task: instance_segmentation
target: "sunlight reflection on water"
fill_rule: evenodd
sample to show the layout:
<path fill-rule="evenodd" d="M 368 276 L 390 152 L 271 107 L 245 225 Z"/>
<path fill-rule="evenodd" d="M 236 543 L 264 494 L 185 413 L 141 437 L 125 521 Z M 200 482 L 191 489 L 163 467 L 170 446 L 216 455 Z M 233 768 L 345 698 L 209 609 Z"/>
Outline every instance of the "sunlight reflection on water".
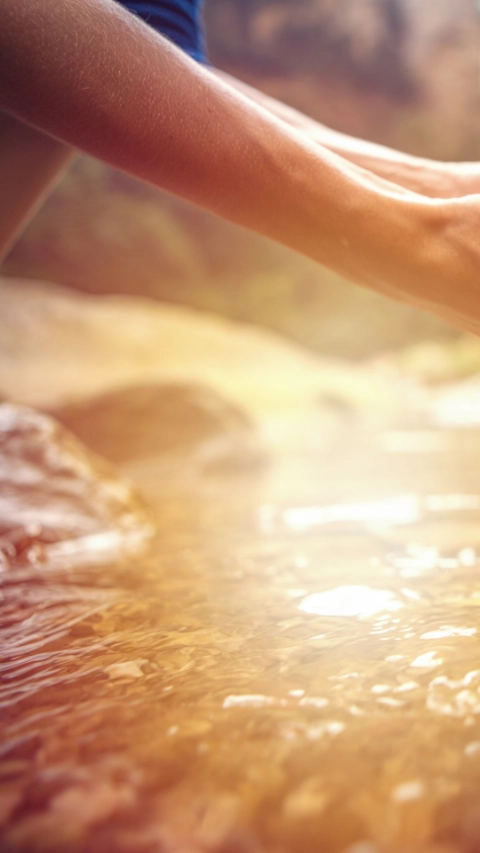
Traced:
<path fill-rule="evenodd" d="M 357 484 L 346 465 L 345 481 L 326 477 L 322 462 L 311 462 L 309 486 L 289 479 L 241 485 L 228 479 L 228 490 L 169 493 L 158 506 L 160 533 L 147 554 L 118 565 L 77 563 L 70 543 L 52 547 L 50 562 L 34 564 L 28 577 L 10 575 L 3 591 L 6 620 L 0 631 L 9 658 L 0 662 L 0 705 L 6 720 L 4 739 L 10 750 L 5 772 L 19 772 L 15 790 L 24 811 L 12 812 L 10 837 L 33 851 L 39 837 L 48 853 L 68 853 L 72 846 L 61 835 L 74 812 L 87 851 L 102 849 L 91 814 L 110 814 L 107 833 L 112 853 L 142 850 L 257 850 L 314 853 L 318 850 L 397 853 L 401 850 L 446 853 L 435 845 L 445 811 L 459 821 L 458 791 L 477 810 L 480 701 L 476 615 L 480 601 L 478 509 L 474 471 L 462 480 L 453 464 L 445 483 L 408 468 L 405 481 L 386 485 L 396 497 L 368 500 L 387 490 L 379 467 L 372 466 L 372 482 Z M 99 554 L 109 554 L 112 537 L 85 540 Z M 222 828 L 215 844 L 202 835 L 208 822 Z M 54 803 L 38 808 L 31 796 L 32 787 Z M 32 738 L 32 757 L 25 759 L 20 738 Z M 127 797 L 132 811 L 122 822 Z M 126 832 L 132 832 L 132 845 L 125 847 Z"/>
<path fill-rule="evenodd" d="M 453 494 L 428 494 L 423 497 L 415 494 L 404 494 L 376 501 L 368 501 L 299 507 L 290 507 L 281 512 L 281 519 L 286 526 L 294 531 L 301 532 L 313 527 L 354 522 L 373 527 L 387 527 L 404 526 L 417 523 L 426 515 L 440 513 L 473 512 L 480 509 L 480 496 L 476 494 Z M 260 510 L 260 522 L 267 527 L 272 524 L 275 516 L 274 508 L 266 506 Z"/>
<path fill-rule="evenodd" d="M 320 593 L 315 593 L 308 596 L 299 604 L 298 609 L 304 612 L 324 616 L 337 616 L 366 618 L 385 611 L 395 612 L 403 608 L 403 604 L 389 590 L 375 589 L 367 586 L 353 585 L 345 585 Z"/>
<path fill-rule="evenodd" d="M 418 497 L 414 495 L 403 495 L 381 501 L 363 502 L 348 504 L 336 504 L 328 506 L 318 506 L 290 508 L 283 512 L 283 520 L 288 527 L 300 531 L 310 527 L 342 522 L 382 523 L 392 525 L 403 525 L 413 523 L 420 518 L 420 502 Z"/>

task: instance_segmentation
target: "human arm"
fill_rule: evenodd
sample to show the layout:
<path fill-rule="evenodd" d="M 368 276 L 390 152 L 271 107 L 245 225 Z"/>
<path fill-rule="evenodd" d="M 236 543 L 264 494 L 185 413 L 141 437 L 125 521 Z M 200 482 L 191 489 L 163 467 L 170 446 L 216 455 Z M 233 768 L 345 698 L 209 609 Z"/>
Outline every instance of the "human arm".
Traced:
<path fill-rule="evenodd" d="M 111 0 L 0 0 L 0 108 L 50 135 L 235 222 L 277 240 L 309 256 L 358 283 L 432 311 L 467 329 L 480 323 L 480 306 L 477 312 L 477 254 L 462 249 L 472 236 L 464 227 L 463 209 L 430 200 L 375 178 L 314 143 L 203 69 Z M 470 224 L 476 220 L 469 206 Z"/>
<path fill-rule="evenodd" d="M 411 190 L 430 197 L 444 198 L 457 197 L 480 192 L 480 162 L 444 162 L 416 156 L 382 145 L 345 134 L 334 130 L 221 70 L 214 68 L 214 73 L 253 101 L 266 109 L 290 126 L 305 134 L 308 138 L 348 160 L 385 179 Z"/>
<path fill-rule="evenodd" d="M 463 195 L 480 189 L 480 163 L 443 163 L 416 157 L 334 131 L 292 108 L 218 69 L 212 68 L 213 72 L 231 86 L 313 141 L 326 147 L 354 163 L 403 186 L 430 196 L 445 197 Z M 72 149 L 59 141 L 4 113 L 0 117 L 0 183 L 2 204 L 0 208 L 0 263 L 46 197 L 73 157 Z"/>

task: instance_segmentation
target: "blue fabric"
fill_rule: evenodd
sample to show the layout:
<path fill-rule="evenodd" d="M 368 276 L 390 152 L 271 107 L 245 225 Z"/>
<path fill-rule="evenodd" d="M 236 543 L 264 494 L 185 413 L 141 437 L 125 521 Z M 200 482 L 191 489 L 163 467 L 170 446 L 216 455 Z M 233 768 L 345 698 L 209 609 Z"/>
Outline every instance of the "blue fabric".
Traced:
<path fill-rule="evenodd" d="M 193 58 L 200 62 L 206 62 L 202 17 L 202 10 L 203 0 L 150 0 L 146 3 L 139 0 L 119 0 L 123 6 L 140 16 L 144 21 L 176 44 Z"/>

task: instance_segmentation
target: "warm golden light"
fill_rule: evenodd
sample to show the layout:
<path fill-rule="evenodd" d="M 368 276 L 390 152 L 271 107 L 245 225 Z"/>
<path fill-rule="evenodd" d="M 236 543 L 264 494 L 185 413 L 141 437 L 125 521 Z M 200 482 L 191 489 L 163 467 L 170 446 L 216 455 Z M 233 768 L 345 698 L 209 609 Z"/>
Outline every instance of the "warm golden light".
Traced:
<path fill-rule="evenodd" d="M 299 604 L 298 609 L 304 612 L 325 616 L 355 616 L 361 618 L 367 618 L 382 612 L 394 612 L 401 609 L 403 605 L 390 591 L 358 585 L 344 585 L 324 592 L 309 595 Z"/>

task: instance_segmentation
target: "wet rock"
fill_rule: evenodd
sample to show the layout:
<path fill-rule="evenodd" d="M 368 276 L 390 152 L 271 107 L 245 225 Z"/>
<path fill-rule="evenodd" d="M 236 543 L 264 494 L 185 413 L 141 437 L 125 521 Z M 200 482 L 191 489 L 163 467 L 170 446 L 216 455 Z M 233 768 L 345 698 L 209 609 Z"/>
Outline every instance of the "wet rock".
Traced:
<path fill-rule="evenodd" d="M 112 467 L 83 448 L 79 441 L 52 418 L 28 408 L 5 403 L 0 405 L 0 549 L 8 561 L 25 555 L 32 559 L 32 547 L 47 546 L 50 557 L 72 557 L 86 551 L 93 550 L 100 560 L 102 553 L 115 553 L 128 542 L 140 542 L 150 530 L 144 508 L 129 486 L 116 475 Z"/>
<path fill-rule="evenodd" d="M 195 462 L 210 470 L 221 467 L 229 470 L 255 467 L 265 461 L 253 423 L 237 406 L 229 403 L 213 391 L 199 385 L 170 383 L 135 386 L 112 391 L 87 401 L 65 406 L 56 410 L 55 414 L 61 422 L 75 433 L 86 445 L 114 462 L 121 463 L 134 459 L 140 460 L 150 457 L 164 457 Z"/>

